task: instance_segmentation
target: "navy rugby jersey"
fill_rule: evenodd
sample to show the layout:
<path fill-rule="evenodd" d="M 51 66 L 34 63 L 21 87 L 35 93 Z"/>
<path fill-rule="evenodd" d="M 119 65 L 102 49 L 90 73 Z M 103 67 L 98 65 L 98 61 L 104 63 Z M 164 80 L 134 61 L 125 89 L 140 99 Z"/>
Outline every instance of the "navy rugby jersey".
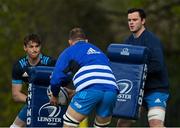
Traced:
<path fill-rule="evenodd" d="M 62 86 L 67 84 L 69 77 L 70 73 L 71 74 L 73 78 L 72 77 L 73 84 L 75 87 L 77 92 L 85 88 L 90 87 L 103 90 L 118 91 L 118 87 L 117 87 L 115 78 L 110 67 L 109 59 L 108 59 L 102 51 L 95 46 L 91 44 L 84 41 L 80 41 L 75 44 L 65 49 L 58 59 L 54 70 L 52 76 L 50 83 L 51 83 L 51 89 L 53 93 L 54 96 L 57 96 L 59 91 L 59 86 Z M 89 86 L 92 85 L 94 86 Z"/>
<path fill-rule="evenodd" d="M 28 61 L 28 56 L 25 56 L 21 58 L 13 65 L 12 76 L 12 84 L 22 84 L 23 82 L 28 83 L 28 67 L 32 67 L 31 66 Z M 41 54 L 40 55 L 40 60 L 38 64 L 35 66 L 54 66 L 56 61 L 56 60 L 48 56 Z"/>
<path fill-rule="evenodd" d="M 158 38 L 151 32 L 147 30 L 143 30 L 145 31 L 139 36 L 141 37 L 135 38 L 132 34 L 125 42 L 125 43 L 135 45 L 144 46 L 148 48 L 149 48 L 150 52 L 148 59 L 148 65 L 147 63 L 148 68 L 148 72 L 147 77 L 145 88 L 145 92 L 148 91 L 154 90 L 155 89 L 160 91 L 164 91 L 167 92 L 168 90 L 169 85 L 168 76 L 166 65 L 164 61 L 163 48 L 162 44 Z"/>

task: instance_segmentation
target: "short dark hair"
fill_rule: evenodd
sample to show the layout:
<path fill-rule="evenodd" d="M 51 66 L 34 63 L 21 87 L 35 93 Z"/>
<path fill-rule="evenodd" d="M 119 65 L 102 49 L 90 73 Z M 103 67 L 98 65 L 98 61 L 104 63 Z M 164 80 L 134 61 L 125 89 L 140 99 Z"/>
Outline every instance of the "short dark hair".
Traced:
<path fill-rule="evenodd" d="M 74 41 L 75 40 L 81 40 L 82 38 L 82 40 L 86 39 L 86 36 L 82 28 L 81 28 L 75 27 L 77 28 L 73 28 L 70 32 L 69 35 L 69 39 Z"/>
<path fill-rule="evenodd" d="M 24 39 L 24 45 L 27 46 L 27 45 L 30 41 L 35 42 L 40 45 L 42 44 L 42 42 L 39 36 L 40 35 L 34 34 L 31 34 L 27 35 Z"/>
<path fill-rule="evenodd" d="M 140 8 L 132 8 L 128 10 L 127 14 L 135 12 L 139 12 L 139 14 L 141 18 L 142 19 L 146 18 L 146 14 L 144 10 Z"/>

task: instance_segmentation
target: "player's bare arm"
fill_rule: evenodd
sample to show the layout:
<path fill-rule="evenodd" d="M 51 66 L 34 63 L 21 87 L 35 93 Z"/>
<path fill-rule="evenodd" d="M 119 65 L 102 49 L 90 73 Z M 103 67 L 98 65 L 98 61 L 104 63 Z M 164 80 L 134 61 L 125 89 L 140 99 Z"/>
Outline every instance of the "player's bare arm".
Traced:
<path fill-rule="evenodd" d="M 14 101 L 19 102 L 26 102 L 26 100 L 27 96 L 23 93 L 21 92 L 22 88 L 22 86 L 23 85 L 19 84 L 14 85 L 13 83 L 12 88 L 12 97 Z"/>

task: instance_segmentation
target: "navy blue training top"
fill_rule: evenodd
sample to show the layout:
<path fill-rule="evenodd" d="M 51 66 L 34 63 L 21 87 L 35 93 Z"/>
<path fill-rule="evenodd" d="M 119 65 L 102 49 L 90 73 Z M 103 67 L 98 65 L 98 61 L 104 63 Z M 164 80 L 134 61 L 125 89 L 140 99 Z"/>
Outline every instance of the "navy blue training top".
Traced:
<path fill-rule="evenodd" d="M 22 84 L 23 82 L 27 83 L 29 82 L 28 69 L 30 67 L 32 67 L 29 62 L 28 60 L 28 56 L 23 56 L 25 57 L 20 57 L 22 58 L 18 59 L 16 63 L 14 63 L 12 71 L 12 84 L 14 85 L 18 84 Z M 56 62 L 57 61 L 53 58 L 52 57 L 41 54 L 40 55 L 40 60 L 37 65 L 34 66 L 54 66 Z"/>
<path fill-rule="evenodd" d="M 164 60 L 163 49 L 162 44 L 158 38 L 151 32 L 145 29 L 141 35 L 137 38 L 134 37 L 133 34 L 127 39 L 125 41 L 126 44 L 130 44 L 135 45 L 144 46 L 148 48 L 149 48 L 150 52 L 148 59 L 148 63 L 147 64 L 148 68 L 148 72 L 147 77 L 145 88 L 145 93 L 153 90 L 157 90 L 161 91 L 168 92 L 169 85 L 167 68 L 165 63 Z"/>

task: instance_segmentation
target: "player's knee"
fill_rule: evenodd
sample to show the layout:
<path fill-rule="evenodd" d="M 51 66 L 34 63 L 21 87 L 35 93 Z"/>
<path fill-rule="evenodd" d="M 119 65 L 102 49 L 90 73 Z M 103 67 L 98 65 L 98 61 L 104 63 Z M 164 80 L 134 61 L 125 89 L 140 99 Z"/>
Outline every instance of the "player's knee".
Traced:
<path fill-rule="evenodd" d="M 26 126 L 26 122 L 20 119 L 19 116 L 17 116 L 13 123 L 10 127 L 11 128 L 18 128 L 25 127 Z"/>
<path fill-rule="evenodd" d="M 149 127 L 164 127 L 164 122 L 160 120 L 154 119 L 153 119 L 149 121 Z"/>
<path fill-rule="evenodd" d="M 111 121 L 105 122 L 106 123 L 101 123 L 97 122 L 97 120 L 95 118 L 94 125 L 95 128 L 108 127 L 108 125 L 109 125 Z"/>
<path fill-rule="evenodd" d="M 80 122 L 75 119 L 72 117 L 67 113 L 66 112 L 63 116 L 64 122 L 63 121 L 64 125 L 66 125 L 72 127 L 77 127 L 78 126 Z"/>
<path fill-rule="evenodd" d="M 159 120 L 163 122 L 164 122 L 165 116 L 165 110 L 164 109 L 156 108 L 152 108 L 154 109 L 150 109 L 148 112 L 148 118 L 149 122 L 151 120 Z"/>
<path fill-rule="evenodd" d="M 19 126 L 14 123 L 9 127 L 12 128 L 22 128 Z"/>
<path fill-rule="evenodd" d="M 117 127 L 130 127 L 132 124 L 133 123 L 137 122 L 134 120 L 130 120 L 122 119 L 118 119 L 117 123 Z"/>

